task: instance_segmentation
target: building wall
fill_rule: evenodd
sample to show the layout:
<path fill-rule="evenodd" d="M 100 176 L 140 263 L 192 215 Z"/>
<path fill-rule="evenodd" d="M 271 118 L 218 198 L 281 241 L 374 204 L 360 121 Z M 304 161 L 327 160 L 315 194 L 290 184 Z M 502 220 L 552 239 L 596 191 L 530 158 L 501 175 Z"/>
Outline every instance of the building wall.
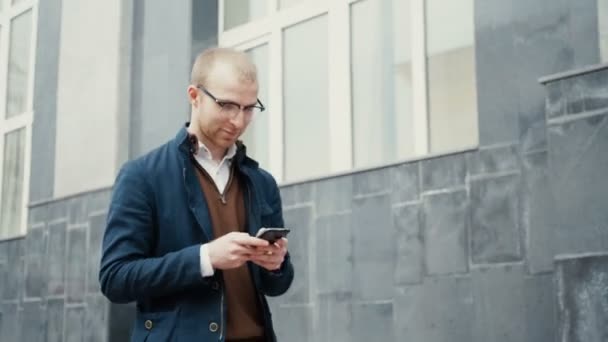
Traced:
<path fill-rule="evenodd" d="M 589 324 L 567 321 L 563 313 L 571 308 L 557 305 L 556 292 L 570 299 L 568 289 L 589 277 L 560 271 L 559 277 L 572 276 L 564 290 L 556 291 L 554 258 L 608 250 L 605 205 L 608 201 L 604 175 L 608 172 L 606 118 L 608 104 L 606 68 L 582 75 L 563 75 L 538 82 L 539 77 L 598 63 L 596 1 L 475 1 L 476 44 L 475 49 L 479 120 L 479 149 L 281 187 L 286 223 L 294 229 L 289 241 L 297 274 L 294 284 L 287 295 L 271 300 L 279 338 L 288 341 L 369 341 L 373 339 L 427 341 L 552 341 L 566 333 L 557 326 L 585 327 Z M 102 129 L 112 139 L 93 150 L 110 159 L 100 170 L 92 170 L 92 179 L 69 178 L 81 161 L 95 161 L 95 155 L 87 154 L 84 132 L 72 132 L 70 125 L 78 107 L 65 91 L 76 87 L 69 70 L 61 70 L 73 39 L 63 42 L 66 21 L 82 28 L 71 1 L 39 0 L 40 16 L 37 48 L 29 225 L 26 238 L 0 242 L 0 341 L 127 341 L 134 307 L 111 305 L 100 295 L 97 283 L 99 251 L 112 180 L 121 159 L 139 156 L 172 136 L 188 115 L 185 94 L 190 64 L 198 51 L 217 42 L 217 3 L 196 1 L 170 5 L 163 1 L 136 0 L 122 12 L 132 14 L 118 17 L 118 4 L 99 10 L 118 22 L 131 20 L 130 30 L 97 32 L 130 52 L 111 63 L 110 84 L 126 88 L 127 100 L 113 93 Z M 82 59 L 98 49 L 95 45 L 86 51 L 71 51 Z"/>

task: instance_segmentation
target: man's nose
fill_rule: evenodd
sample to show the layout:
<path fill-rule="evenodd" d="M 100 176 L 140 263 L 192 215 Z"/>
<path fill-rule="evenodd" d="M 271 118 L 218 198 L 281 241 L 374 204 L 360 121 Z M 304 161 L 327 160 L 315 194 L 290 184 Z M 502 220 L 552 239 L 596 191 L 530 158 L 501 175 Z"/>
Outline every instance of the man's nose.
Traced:
<path fill-rule="evenodd" d="M 246 121 L 246 116 L 244 112 L 244 111 L 241 110 L 235 117 L 231 119 L 231 123 L 237 128 L 239 129 L 243 129 L 245 127 Z"/>

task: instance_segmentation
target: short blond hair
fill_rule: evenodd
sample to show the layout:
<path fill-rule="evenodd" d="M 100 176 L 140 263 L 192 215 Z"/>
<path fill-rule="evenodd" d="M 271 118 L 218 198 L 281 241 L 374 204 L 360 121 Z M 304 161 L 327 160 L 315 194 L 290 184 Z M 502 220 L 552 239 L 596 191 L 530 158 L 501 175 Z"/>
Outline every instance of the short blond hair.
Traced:
<path fill-rule="evenodd" d="M 242 81 L 253 82 L 257 82 L 257 69 L 245 52 L 239 51 L 231 48 L 213 47 L 205 50 L 198 55 L 193 65 L 191 73 L 191 79 L 190 81 L 192 85 L 205 85 L 209 74 L 218 61 L 222 61 L 229 62 L 239 73 L 239 77 Z"/>

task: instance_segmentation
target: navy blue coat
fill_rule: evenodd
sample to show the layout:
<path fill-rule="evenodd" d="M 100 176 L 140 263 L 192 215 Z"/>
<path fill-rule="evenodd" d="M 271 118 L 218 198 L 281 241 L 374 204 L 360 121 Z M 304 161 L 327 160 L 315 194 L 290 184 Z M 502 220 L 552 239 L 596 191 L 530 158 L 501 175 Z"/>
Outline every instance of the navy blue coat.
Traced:
<path fill-rule="evenodd" d="M 117 303 L 137 302 L 137 313 L 131 341 L 223 341 L 225 336 L 226 308 L 221 272 L 216 270 L 214 276 L 202 278 L 199 252 L 201 244 L 213 240 L 213 234 L 209 212 L 191 159 L 192 145 L 186 129 L 182 128 L 174 139 L 144 156 L 126 163 L 121 169 L 116 179 L 104 234 L 99 278 L 102 292 L 110 301 Z M 244 146 L 240 144 L 233 161 L 243 180 L 248 232 L 253 235 L 262 227 L 284 227 L 279 189 L 274 178 L 246 156 Z M 266 296 L 277 296 L 286 292 L 292 283 L 294 272 L 288 254 L 279 272 L 270 272 L 252 263 L 248 265 L 263 311 L 268 341 L 276 341 Z"/>

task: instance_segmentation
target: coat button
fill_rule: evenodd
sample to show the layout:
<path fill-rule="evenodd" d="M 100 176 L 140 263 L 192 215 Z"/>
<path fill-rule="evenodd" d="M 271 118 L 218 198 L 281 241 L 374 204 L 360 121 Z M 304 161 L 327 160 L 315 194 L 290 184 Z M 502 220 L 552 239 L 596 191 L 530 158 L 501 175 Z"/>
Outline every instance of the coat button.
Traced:
<path fill-rule="evenodd" d="M 215 280 L 212 284 L 212 289 L 215 290 L 219 290 L 219 283 L 216 281 Z"/>
<path fill-rule="evenodd" d="M 153 326 L 153 324 L 151 320 L 146 320 L 144 324 L 144 325 L 147 330 L 151 330 Z"/>
<path fill-rule="evenodd" d="M 218 324 L 214 322 L 211 322 L 209 326 L 209 330 L 212 332 L 217 332 L 219 328 Z"/>

